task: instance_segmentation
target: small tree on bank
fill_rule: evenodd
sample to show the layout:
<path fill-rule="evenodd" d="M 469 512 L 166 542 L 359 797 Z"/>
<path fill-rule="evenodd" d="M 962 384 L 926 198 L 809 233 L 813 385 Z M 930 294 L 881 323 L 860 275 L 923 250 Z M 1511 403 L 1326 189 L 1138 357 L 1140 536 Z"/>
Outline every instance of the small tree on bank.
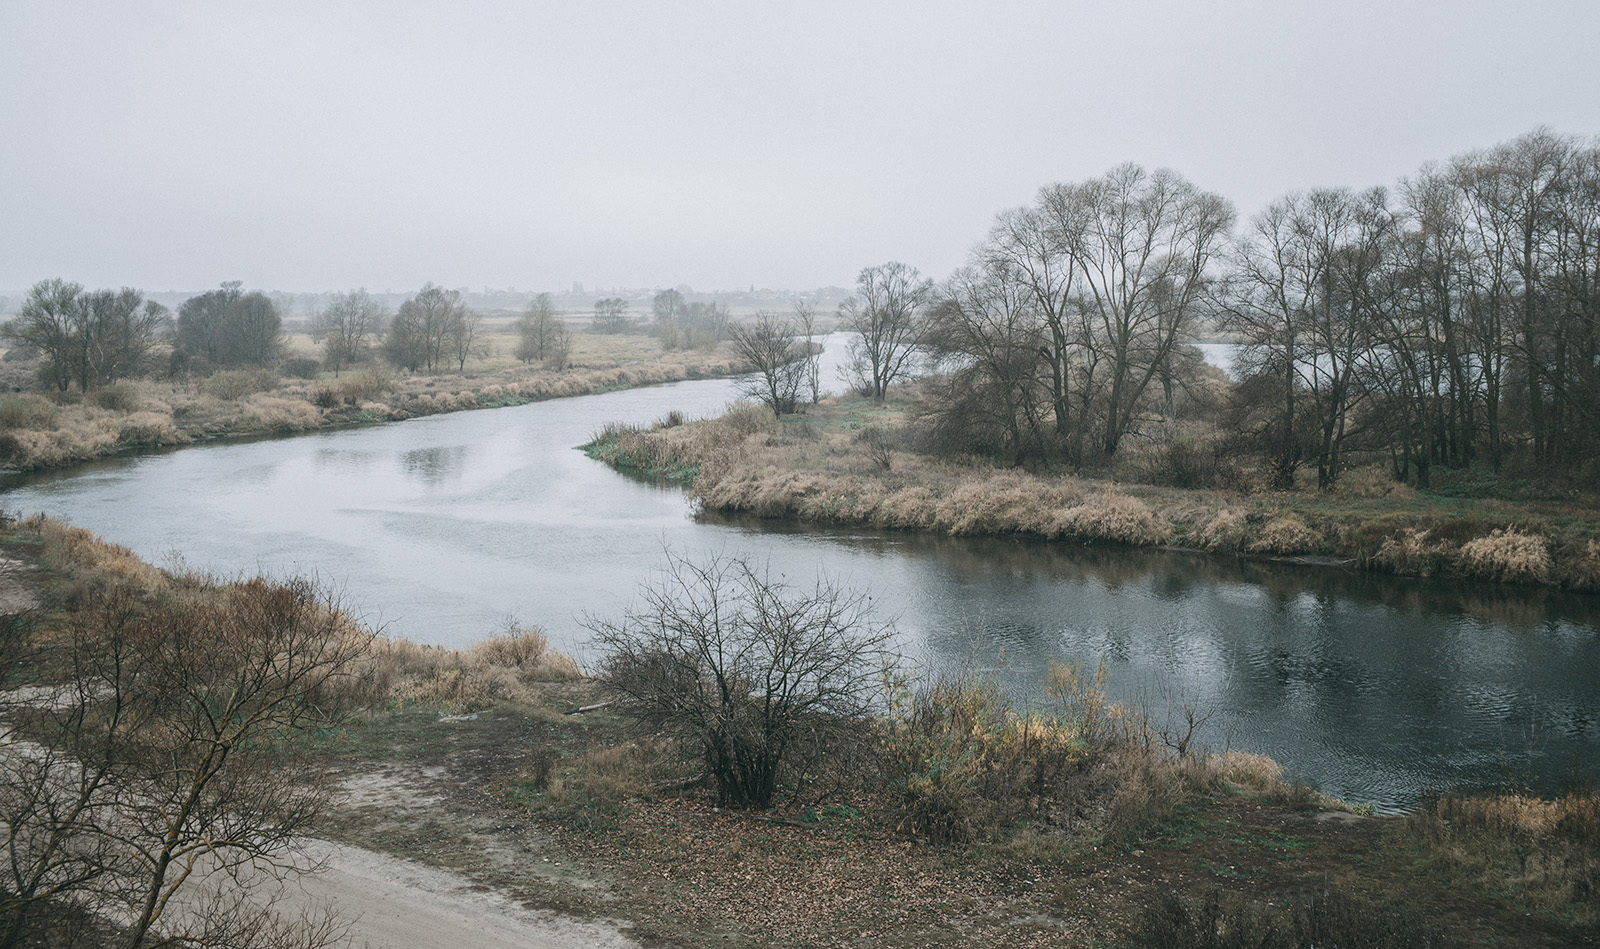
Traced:
<path fill-rule="evenodd" d="M 866 715 L 890 653 L 893 625 L 875 618 L 869 598 L 820 579 L 813 588 L 797 590 L 743 558 L 718 556 L 699 564 L 671 554 L 665 575 L 641 590 L 641 602 L 616 620 L 588 619 L 600 657 L 600 677 L 644 723 L 674 736 L 685 753 L 699 758 L 723 805 L 768 808 L 786 774 L 802 773 Z"/>
<path fill-rule="evenodd" d="M 388 316 L 387 307 L 362 288 L 351 292 L 334 294 L 328 305 L 312 319 L 310 335 L 314 342 L 324 344 L 325 362 L 334 370 L 336 377 L 344 367 L 366 358 L 370 340 L 382 331 Z"/>
<path fill-rule="evenodd" d="M 755 373 L 739 382 L 740 393 L 762 402 L 778 416 L 796 413 L 801 392 L 814 357 L 808 341 L 797 338 L 796 328 L 790 320 L 765 310 L 758 312 L 751 322 L 730 325 L 728 332 L 737 356 L 753 366 Z"/>

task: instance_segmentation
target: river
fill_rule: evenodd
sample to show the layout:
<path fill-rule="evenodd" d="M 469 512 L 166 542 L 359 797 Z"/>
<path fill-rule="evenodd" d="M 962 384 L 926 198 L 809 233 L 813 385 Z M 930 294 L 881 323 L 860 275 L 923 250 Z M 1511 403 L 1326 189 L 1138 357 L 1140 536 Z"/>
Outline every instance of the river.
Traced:
<path fill-rule="evenodd" d="M 160 564 L 221 573 L 313 574 L 340 590 L 348 606 L 391 635 L 458 647 L 494 632 L 510 617 L 545 628 L 560 647 L 584 655 L 584 615 L 615 615 L 671 551 L 694 558 L 717 552 L 752 556 L 802 584 L 819 574 L 870 592 L 881 611 L 897 618 L 905 650 L 917 662 L 993 675 L 1020 694 L 1035 688 L 1051 658 L 1106 667 L 1115 692 L 1145 700 L 1158 716 L 1185 705 L 1214 713 L 1200 736 L 1212 745 L 1268 753 L 1313 787 L 1385 809 L 1405 808 L 1430 789 L 1513 780 L 1549 789 L 1571 776 L 1594 780 L 1600 768 L 1600 597 L 1388 578 L 1172 552 L 1094 548 L 1010 539 L 963 539 L 698 516 L 681 490 L 619 475 L 573 449 L 609 420 L 647 422 L 677 408 L 693 418 L 719 413 L 735 393 L 732 381 L 709 380 L 271 440 L 207 444 L 14 479 L 1 502 L 12 513 L 45 512 L 81 525 Z"/>

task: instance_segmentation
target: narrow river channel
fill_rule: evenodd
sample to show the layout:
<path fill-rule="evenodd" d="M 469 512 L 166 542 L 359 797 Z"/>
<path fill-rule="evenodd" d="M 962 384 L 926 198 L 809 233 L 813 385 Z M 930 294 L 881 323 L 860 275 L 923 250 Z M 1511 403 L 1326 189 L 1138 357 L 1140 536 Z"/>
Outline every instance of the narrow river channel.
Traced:
<path fill-rule="evenodd" d="M 697 516 L 680 489 L 622 477 L 573 449 L 609 420 L 647 422 L 677 408 L 692 417 L 716 414 L 734 396 L 733 382 L 715 379 L 283 439 L 203 445 L 12 480 L 0 502 L 11 513 L 45 512 L 83 526 L 152 560 L 220 573 L 312 574 L 343 591 L 345 602 L 389 634 L 458 647 L 495 631 L 509 615 L 544 627 L 560 647 L 584 655 L 583 616 L 619 612 L 670 549 L 694 557 L 714 551 L 750 555 L 802 583 L 823 571 L 839 582 L 868 590 L 885 613 L 897 617 L 907 653 L 931 666 L 992 674 L 1018 693 L 1030 691 L 1053 657 L 1107 669 L 1115 692 L 1147 701 L 1158 717 L 1184 704 L 1214 713 L 1201 736 L 1211 744 L 1269 754 L 1315 788 L 1385 809 L 1407 807 L 1428 790 L 1515 780 L 1551 790 L 1570 778 L 1600 778 L 1600 598 L 1388 578 L 1178 553 L 811 527 Z"/>

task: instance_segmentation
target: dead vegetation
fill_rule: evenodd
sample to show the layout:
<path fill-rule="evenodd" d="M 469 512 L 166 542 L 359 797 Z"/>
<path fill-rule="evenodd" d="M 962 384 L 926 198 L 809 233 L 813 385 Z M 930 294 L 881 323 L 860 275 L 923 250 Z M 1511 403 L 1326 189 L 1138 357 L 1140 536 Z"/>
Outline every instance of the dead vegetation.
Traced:
<path fill-rule="evenodd" d="M 1600 793 L 1573 791 L 1553 799 L 1512 791 L 1475 795 L 1445 795 L 1427 803 L 1408 818 L 1408 824 L 1437 867 L 1452 876 L 1489 891 L 1512 895 L 1517 901 L 1549 913 L 1566 915 L 1582 925 L 1600 925 Z"/>
<path fill-rule="evenodd" d="M 296 434 L 333 426 L 407 419 L 418 416 L 511 405 L 647 385 L 734 374 L 742 368 L 735 360 L 705 351 L 657 354 L 653 341 L 627 339 L 579 356 L 568 369 L 557 371 L 500 359 L 464 373 L 403 373 L 377 367 L 362 368 L 327 379 L 283 377 L 261 368 L 221 370 L 196 380 L 131 380 L 89 392 L 19 393 L 0 397 L 0 462 L 18 471 L 64 467 L 129 450 L 173 446 L 216 437 Z"/>
<path fill-rule="evenodd" d="M 1350 472 L 1333 492 L 1188 489 L 1136 481 L 1148 462 L 1131 449 L 1115 471 L 1086 474 L 999 466 L 980 457 L 937 454 L 920 445 L 913 422 L 899 409 L 853 397 L 835 397 L 781 422 L 754 406 L 736 404 L 721 418 L 678 425 L 610 426 L 584 448 L 613 465 L 681 481 L 706 510 L 774 518 L 964 535 L 1018 534 L 1069 542 L 1181 547 L 1262 557 L 1315 558 L 1405 575 L 1454 577 L 1600 591 L 1600 523 L 1582 499 L 1547 501 L 1477 500 L 1427 493 L 1394 481 L 1375 466 Z"/>

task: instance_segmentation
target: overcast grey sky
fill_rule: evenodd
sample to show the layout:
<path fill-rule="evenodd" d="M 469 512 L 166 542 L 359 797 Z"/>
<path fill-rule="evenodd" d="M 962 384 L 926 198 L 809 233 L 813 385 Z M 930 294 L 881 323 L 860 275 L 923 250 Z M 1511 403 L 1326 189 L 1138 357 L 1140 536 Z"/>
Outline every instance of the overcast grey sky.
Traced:
<path fill-rule="evenodd" d="M 96 3 L 2 0 L 0 21 L 0 291 L 56 275 L 92 285 L 197 290 L 231 278 L 271 290 L 410 289 L 430 280 L 450 286 L 540 288 L 691 285 L 698 289 L 848 285 L 862 266 L 899 258 L 941 278 L 960 263 L 998 210 L 1023 203 L 1044 183 L 1093 177 L 1121 161 L 1172 167 L 1250 213 L 1285 191 L 1312 186 L 1389 184 L 1426 161 L 1497 143 L 1542 124 L 1579 136 L 1600 133 L 1600 4 L 1593 0 L 1100 2 L 493 3 L 450 2 Z"/>

